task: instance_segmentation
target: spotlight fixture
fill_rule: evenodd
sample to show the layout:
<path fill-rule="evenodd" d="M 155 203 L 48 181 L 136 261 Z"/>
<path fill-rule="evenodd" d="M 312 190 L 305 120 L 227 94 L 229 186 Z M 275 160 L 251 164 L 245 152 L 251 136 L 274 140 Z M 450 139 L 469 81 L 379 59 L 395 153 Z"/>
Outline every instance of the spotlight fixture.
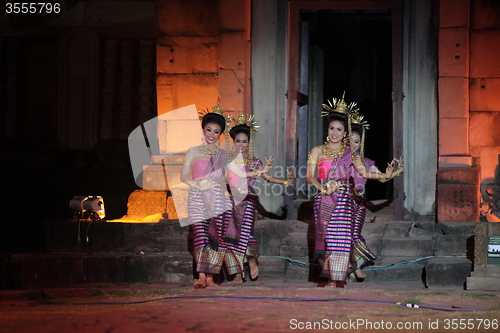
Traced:
<path fill-rule="evenodd" d="M 101 220 L 105 218 L 105 212 L 103 198 L 100 196 L 74 196 L 69 203 L 69 207 L 73 210 L 74 218 L 80 220 L 90 220 L 94 221 Z"/>

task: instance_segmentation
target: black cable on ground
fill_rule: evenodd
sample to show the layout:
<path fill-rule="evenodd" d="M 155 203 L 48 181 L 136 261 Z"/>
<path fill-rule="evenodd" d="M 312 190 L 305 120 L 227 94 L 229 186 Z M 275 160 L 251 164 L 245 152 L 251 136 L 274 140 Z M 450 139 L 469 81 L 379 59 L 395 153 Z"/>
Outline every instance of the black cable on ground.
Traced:
<path fill-rule="evenodd" d="M 42 305 L 118 305 L 139 304 L 167 300 L 177 300 L 200 299 L 222 299 L 245 300 L 260 300 L 283 301 L 288 301 L 327 302 L 335 301 L 356 302 L 360 302 L 377 304 L 394 305 L 402 306 L 410 308 L 422 308 L 436 310 L 446 311 L 469 310 L 489 310 L 486 308 L 467 308 L 451 306 L 431 306 L 397 302 L 386 302 L 356 299 L 326 299 L 304 298 L 284 298 L 262 297 L 243 297 L 221 296 L 181 296 L 177 297 L 167 297 L 140 301 L 120 302 L 108 302 L 96 303 L 42 303 Z"/>

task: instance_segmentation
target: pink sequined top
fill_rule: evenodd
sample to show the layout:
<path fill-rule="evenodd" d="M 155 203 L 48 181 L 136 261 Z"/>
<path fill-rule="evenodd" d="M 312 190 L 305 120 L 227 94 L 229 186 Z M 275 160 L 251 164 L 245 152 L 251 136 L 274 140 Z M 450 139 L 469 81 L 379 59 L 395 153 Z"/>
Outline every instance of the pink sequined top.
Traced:
<path fill-rule="evenodd" d="M 239 186 L 237 187 L 245 186 L 245 182 L 250 189 L 256 181 L 256 177 L 241 179 L 229 170 L 227 173 L 228 182 L 230 186 Z M 249 165 L 240 166 L 241 170 L 247 172 L 253 170 L 258 170 L 260 166 L 262 163 L 258 158 L 254 157 L 253 160 L 253 165 L 249 166 Z"/>
<path fill-rule="evenodd" d="M 321 159 L 318 163 L 318 177 L 319 181 L 323 181 L 327 179 L 330 168 L 333 161 L 333 159 L 325 158 L 323 159 Z"/>

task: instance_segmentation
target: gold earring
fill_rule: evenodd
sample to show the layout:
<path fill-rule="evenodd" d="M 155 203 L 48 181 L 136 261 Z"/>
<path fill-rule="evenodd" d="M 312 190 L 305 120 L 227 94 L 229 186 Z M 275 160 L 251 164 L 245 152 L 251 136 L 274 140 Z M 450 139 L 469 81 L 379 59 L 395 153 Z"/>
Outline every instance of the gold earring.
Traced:
<path fill-rule="evenodd" d="M 330 138 L 328 135 L 326 138 L 327 143 L 328 142 L 330 142 Z"/>

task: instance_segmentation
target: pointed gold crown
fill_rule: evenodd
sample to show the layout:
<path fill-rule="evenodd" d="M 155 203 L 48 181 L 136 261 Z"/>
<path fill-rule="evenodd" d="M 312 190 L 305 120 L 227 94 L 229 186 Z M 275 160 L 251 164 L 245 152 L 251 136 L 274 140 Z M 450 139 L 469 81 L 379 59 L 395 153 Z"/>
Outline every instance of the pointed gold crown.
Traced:
<path fill-rule="evenodd" d="M 211 111 L 207 108 L 208 109 L 202 111 L 198 111 L 200 121 L 201 120 L 202 120 L 205 115 L 209 113 L 213 113 L 221 115 L 226 121 L 225 132 L 229 132 L 230 128 L 228 120 L 230 116 L 224 116 L 224 112 L 226 111 L 223 111 L 220 105 L 220 98 L 218 98 L 218 100 L 217 105 L 213 106 Z"/>
<path fill-rule="evenodd" d="M 221 115 L 224 117 L 224 112 L 221 107 L 220 104 L 220 98 L 218 98 L 217 106 L 216 104 L 213 108 L 212 106 L 212 111 L 210 111 L 207 107 L 207 109 L 202 111 L 198 111 L 199 115 L 199 118 L 202 119 L 203 117 L 204 116 L 209 113 L 213 113 Z"/>
<path fill-rule="evenodd" d="M 369 123 L 365 120 L 363 120 L 364 118 L 364 116 L 359 113 L 359 107 L 351 112 L 351 123 L 354 124 L 360 125 L 363 129 L 364 130 L 369 130 L 370 128 L 370 127 Z"/>
<path fill-rule="evenodd" d="M 335 112 L 338 113 L 344 114 L 348 116 L 353 112 L 359 110 L 359 108 L 356 108 L 357 103 L 353 102 L 349 103 L 351 104 L 347 104 L 344 99 L 345 95 L 345 90 L 341 99 L 333 98 L 330 102 L 328 99 L 326 104 L 322 104 L 324 110 L 322 110 L 322 116 L 327 116 L 330 114 Z"/>
<path fill-rule="evenodd" d="M 236 119 L 229 115 L 227 117 L 228 121 L 234 123 L 234 127 L 236 125 L 244 125 L 242 124 L 249 126 L 250 129 L 255 132 L 259 130 L 260 126 L 257 123 L 254 118 L 254 115 L 248 115 L 248 117 L 247 118 L 240 107 L 239 113 Z"/>

